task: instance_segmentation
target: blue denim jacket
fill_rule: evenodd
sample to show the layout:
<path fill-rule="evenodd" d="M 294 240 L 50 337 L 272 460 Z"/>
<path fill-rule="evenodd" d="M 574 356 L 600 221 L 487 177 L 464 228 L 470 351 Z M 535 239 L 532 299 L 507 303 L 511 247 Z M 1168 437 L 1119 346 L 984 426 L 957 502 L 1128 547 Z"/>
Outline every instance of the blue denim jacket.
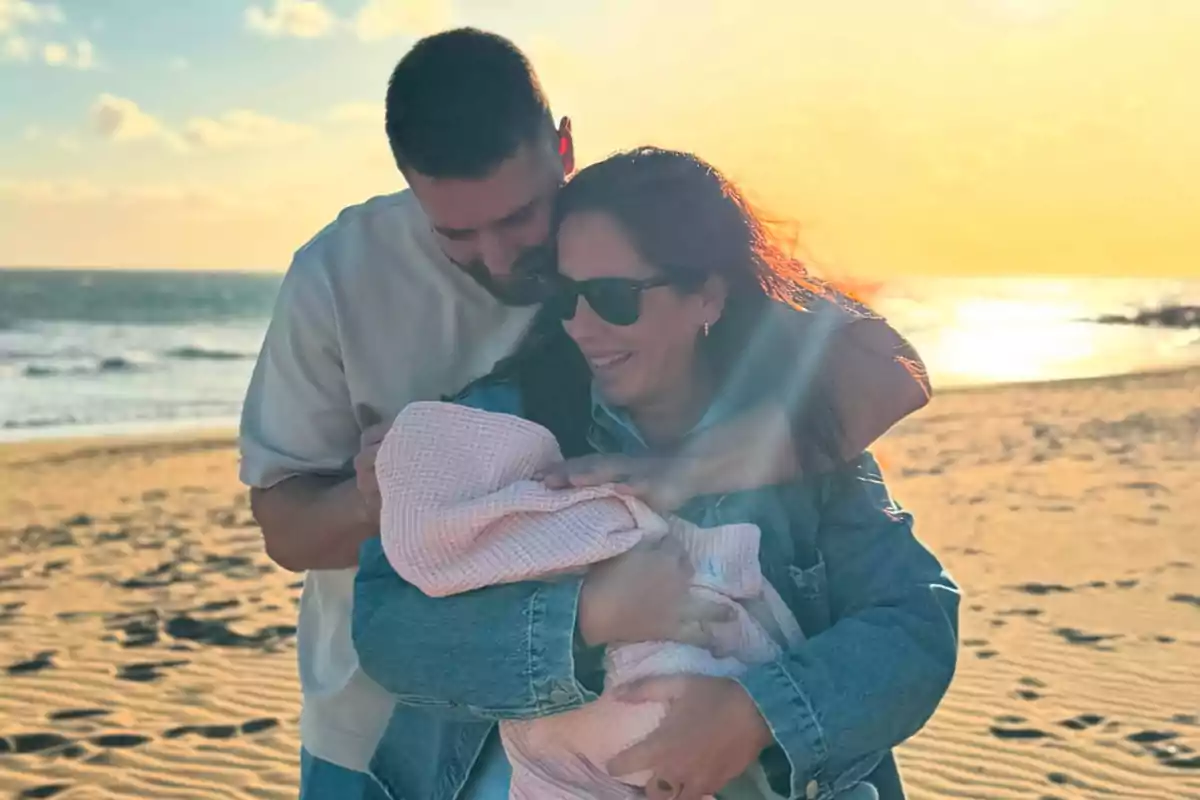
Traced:
<path fill-rule="evenodd" d="M 959 591 L 940 564 L 912 534 L 912 519 L 891 500 L 873 458 L 867 454 L 841 472 L 792 484 L 693 499 L 678 513 L 701 526 L 750 521 L 762 529 L 760 556 L 764 574 L 794 612 L 809 640 L 774 662 L 753 667 L 740 680 L 761 711 L 777 742 L 763 754 L 762 764 L 777 793 L 792 798 L 830 798 L 862 779 L 871 780 L 885 800 L 904 798 L 890 749 L 919 730 L 932 714 L 949 685 L 956 664 Z M 574 633 L 581 577 L 490 587 L 447 598 L 430 599 L 396 575 L 375 538 L 362 546 L 354 600 L 353 637 L 363 670 L 398 699 L 397 708 L 371 764 L 372 775 L 391 796 L 411 800 L 454 800 L 498 720 L 535 718 L 575 708 L 596 697 L 595 653 L 583 648 Z M 629 425 L 600 405 L 594 410 L 593 445 L 602 452 L 631 452 L 642 446 Z M 461 402 L 489 410 L 521 415 L 521 398 L 511 383 L 481 385 Z"/>

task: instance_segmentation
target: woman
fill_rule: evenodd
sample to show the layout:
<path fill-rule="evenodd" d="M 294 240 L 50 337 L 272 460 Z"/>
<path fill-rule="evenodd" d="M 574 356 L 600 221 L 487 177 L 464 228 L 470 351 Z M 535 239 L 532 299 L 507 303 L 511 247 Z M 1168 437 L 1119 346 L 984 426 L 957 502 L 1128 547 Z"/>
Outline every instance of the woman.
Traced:
<path fill-rule="evenodd" d="M 633 699 L 673 699 L 660 730 L 607 765 L 613 775 L 652 770 L 649 797 L 834 797 L 903 795 L 889 750 L 923 726 L 946 690 L 955 665 L 958 590 L 931 555 L 911 535 L 911 519 L 893 504 L 869 455 L 842 465 L 835 416 L 810 379 L 812 364 L 786 365 L 774 356 L 782 303 L 812 306 L 808 333 L 816 354 L 838 298 L 780 250 L 737 192 L 715 169 L 687 154 L 645 148 L 608 159 L 579 173 L 561 192 L 557 212 L 557 270 L 552 294 L 523 348 L 458 398 L 467 405 L 520 415 L 552 430 L 566 455 L 685 449 L 690 436 L 761 401 L 763 393 L 784 391 L 794 409 L 809 480 L 692 500 L 676 512 L 701 526 L 752 521 L 762 530 L 761 567 L 801 624 L 809 640 L 774 663 L 754 667 L 738 680 L 686 677 L 650 683 L 633 691 Z M 427 599 L 392 572 L 372 542 L 364 546 L 355 601 L 355 640 L 364 669 L 402 702 L 376 755 L 375 776 L 395 795 L 484 799 L 506 796 L 506 763 L 492 733 L 495 720 L 541 717 L 587 703 L 599 685 L 597 649 L 610 642 L 683 639 L 694 627 L 678 592 L 664 582 L 656 596 L 630 589 L 647 570 L 644 552 L 634 551 L 573 580 L 492 587 L 456 597 Z"/>

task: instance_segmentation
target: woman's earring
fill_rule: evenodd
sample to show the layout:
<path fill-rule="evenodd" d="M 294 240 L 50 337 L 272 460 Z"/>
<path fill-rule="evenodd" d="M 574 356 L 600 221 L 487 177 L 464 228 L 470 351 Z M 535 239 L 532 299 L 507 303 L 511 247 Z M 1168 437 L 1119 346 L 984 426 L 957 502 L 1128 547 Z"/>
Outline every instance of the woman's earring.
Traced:
<path fill-rule="evenodd" d="M 703 336 L 707 337 L 709 333 L 710 328 L 710 324 L 706 321 L 703 326 Z"/>

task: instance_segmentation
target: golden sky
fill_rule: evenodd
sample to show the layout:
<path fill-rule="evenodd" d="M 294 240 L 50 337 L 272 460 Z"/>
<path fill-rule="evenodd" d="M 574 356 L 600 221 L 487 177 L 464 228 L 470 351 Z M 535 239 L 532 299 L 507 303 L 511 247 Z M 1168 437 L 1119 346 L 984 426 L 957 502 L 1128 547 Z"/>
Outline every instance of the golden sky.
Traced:
<path fill-rule="evenodd" d="M 870 275 L 1146 274 L 1200 277 L 1200 6 L 1197 0 L 592 0 L 175 0 L 171 2 L 0 0 L 0 265 L 284 269 L 293 251 L 345 206 L 401 187 L 381 130 L 381 101 L 389 69 L 419 35 L 450 25 L 473 24 L 509 35 L 532 55 L 558 114 L 571 115 L 583 162 L 644 142 L 694 150 L 736 177 L 773 217 L 796 222 L 806 250 L 833 271 Z"/>

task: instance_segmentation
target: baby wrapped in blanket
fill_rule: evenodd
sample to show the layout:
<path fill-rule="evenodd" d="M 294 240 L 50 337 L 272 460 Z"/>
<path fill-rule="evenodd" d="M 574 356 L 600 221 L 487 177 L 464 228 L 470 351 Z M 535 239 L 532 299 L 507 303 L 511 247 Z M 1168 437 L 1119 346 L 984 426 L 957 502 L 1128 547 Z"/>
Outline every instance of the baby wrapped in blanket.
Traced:
<path fill-rule="evenodd" d="M 502 742 L 512 767 L 510 797 L 540 800 L 573 796 L 618 800 L 638 797 L 650 774 L 611 776 L 603 769 L 609 759 L 655 730 L 667 708 L 660 702 L 630 704 L 612 700 L 611 689 L 642 678 L 684 673 L 734 677 L 751 664 L 775 659 L 782 648 L 800 642 L 802 631 L 782 600 L 762 576 L 758 559 L 759 529 L 751 523 L 702 529 L 676 517 L 662 518 L 638 500 L 619 494 L 609 487 L 550 491 L 531 476 L 562 459 L 556 440 L 547 429 L 518 417 L 439 402 L 418 402 L 405 407 L 381 445 L 376 467 L 382 497 L 381 540 L 388 560 L 401 577 L 431 597 L 448 596 L 492 585 L 529 580 L 551 580 L 616 556 L 649 539 L 671 535 L 681 542 L 695 570 L 692 591 L 702 598 L 730 606 L 733 620 L 712 627 L 722 658 L 694 646 L 668 642 L 650 642 L 610 646 L 605 653 L 605 687 L 599 699 L 577 709 L 540 719 L 500 722 Z"/>

